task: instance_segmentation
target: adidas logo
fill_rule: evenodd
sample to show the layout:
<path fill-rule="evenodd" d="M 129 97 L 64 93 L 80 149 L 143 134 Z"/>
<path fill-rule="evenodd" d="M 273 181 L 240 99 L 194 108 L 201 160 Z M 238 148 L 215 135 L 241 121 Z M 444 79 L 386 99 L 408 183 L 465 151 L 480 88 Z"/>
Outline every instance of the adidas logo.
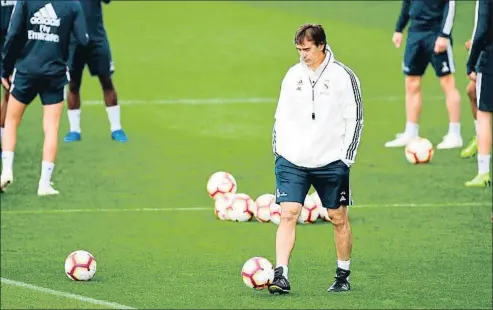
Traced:
<path fill-rule="evenodd" d="M 49 3 L 45 5 L 45 6 L 38 10 L 30 20 L 31 24 L 37 25 L 41 25 L 54 26 L 59 27 L 60 25 L 60 20 L 57 15 L 51 3 Z"/>

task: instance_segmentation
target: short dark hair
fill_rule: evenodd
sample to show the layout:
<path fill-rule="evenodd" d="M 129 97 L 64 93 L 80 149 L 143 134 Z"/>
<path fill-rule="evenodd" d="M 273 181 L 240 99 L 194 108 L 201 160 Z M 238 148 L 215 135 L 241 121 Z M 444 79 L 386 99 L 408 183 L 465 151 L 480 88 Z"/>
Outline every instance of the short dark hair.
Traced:
<path fill-rule="evenodd" d="M 304 24 L 296 31 L 295 38 L 295 44 L 301 45 L 305 40 L 312 42 L 317 46 L 324 45 L 326 44 L 326 35 L 322 25 L 318 24 Z"/>

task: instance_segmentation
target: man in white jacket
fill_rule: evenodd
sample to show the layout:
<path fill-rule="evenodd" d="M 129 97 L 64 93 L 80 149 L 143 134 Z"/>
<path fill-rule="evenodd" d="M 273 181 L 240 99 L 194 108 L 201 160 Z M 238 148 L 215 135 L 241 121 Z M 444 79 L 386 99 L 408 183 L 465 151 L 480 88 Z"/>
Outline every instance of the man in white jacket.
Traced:
<path fill-rule="evenodd" d="M 334 55 L 327 45 L 324 29 L 321 25 L 306 24 L 296 31 L 295 44 L 300 56 L 300 62 L 290 68 L 282 82 L 280 96 L 276 112 L 272 143 L 275 156 L 276 194 L 277 203 L 281 206 L 281 221 L 277 231 L 276 242 L 276 262 L 275 277 L 269 288 L 269 293 L 289 294 L 290 288 L 288 277 L 288 262 L 295 243 L 296 224 L 311 184 L 315 188 L 333 223 L 337 258 L 336 281 L 329 287 L 328 292 L 349 291 L 349 270 L 352 240 L 347 208 L 352 203 L 349 184 L 350 167 L 354 162 L 360 141 L 363 124 L 363 110 L 359 80 L 352 70 L 334 59 Z"/>

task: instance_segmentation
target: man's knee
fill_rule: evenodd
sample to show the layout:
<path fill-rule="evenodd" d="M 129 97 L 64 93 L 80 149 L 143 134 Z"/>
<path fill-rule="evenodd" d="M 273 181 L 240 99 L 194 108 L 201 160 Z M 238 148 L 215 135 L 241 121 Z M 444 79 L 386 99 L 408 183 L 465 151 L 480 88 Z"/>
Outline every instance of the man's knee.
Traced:
<path fill-rule="evenodd" d="M 280 204 L 281 210 L 281 221 L 294 222 L 296 222 L 300 214 L 302 206 L 300 203 L 294 202 L 284 202 Z"/>
<path fill-rule="evenodd" d="M 421 77 L 419 76 L 406 76 L 405 82 L 406 88 L 406 92 L 411 93 L 415 93 L 420 91 L 421 87 Z"/>
<path fill-rule="evenodd" d="M 330 217 L 332 222 L 334 226 L 341 226 L 345 225 L 349 223 L 349 219 L 346 206 L 340 206 L 339 208 L 335 209 L 328 209 L 328 216 Z"/>
<path fill-rule="evenodd" d="M 470 81 L 467 86 L 466 90 L 469 98 L 472 100 L 476 100 L 476 83 L 472 81 Z"/>
<path fill-rule="evenodd" d="M 440 83 L 442 88 L 445 93 L 456 90 L 455 79 L 453 75 L 454 74 L 448 74 L 448 75 L 440 77 Z"/>
<path fill-rule="evenodd" d="M 100 83 L 102 87 L 103 90 L 106 91 L 110 90 L 114 90 L 114 86 L 112 80 L 113 79 L 109 76 L 99 76 Z"/>

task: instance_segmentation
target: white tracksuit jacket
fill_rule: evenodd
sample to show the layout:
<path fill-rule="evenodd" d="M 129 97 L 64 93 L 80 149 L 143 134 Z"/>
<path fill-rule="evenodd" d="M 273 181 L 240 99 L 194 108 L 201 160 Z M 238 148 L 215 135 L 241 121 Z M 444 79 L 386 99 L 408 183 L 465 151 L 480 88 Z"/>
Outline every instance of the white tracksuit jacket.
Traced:
<path fill-rule="evenodd" d="M 282 82 L 280 95 L 275 116 L 275 122 L 273 131 L 272 144 L 274 154 L 283 157 L 297 166 L 309 168 L 321 167 L 338 160 L 342 160 L 349 166 L 354 163 L 360 141 L 363 124 L 363 109 L 360 84 L 359 80 L 352 70 L 334 59 L 332 51 L 327 47 L 326 59 L 315 72 L 307 67 L 301 59 L 299 63 L 289 69 Z"/>

